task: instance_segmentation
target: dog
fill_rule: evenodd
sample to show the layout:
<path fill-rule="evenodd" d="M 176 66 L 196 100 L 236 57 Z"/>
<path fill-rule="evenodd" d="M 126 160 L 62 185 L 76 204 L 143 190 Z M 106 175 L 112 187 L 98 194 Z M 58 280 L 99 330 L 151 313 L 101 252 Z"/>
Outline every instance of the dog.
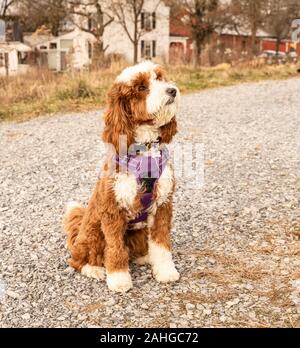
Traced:
<path fill-rule="evenodd" d="M 64 229 L 67 234 L 67 244 L 71 257 L 69 261 L 70 266 L 84 275 L 99 280 L 105 279 L 110 290 L 118 292 L 126 292 L 133 286 L 129 269 L 129 260 L 141 264 L 150 264 L 155 278 L 159 283 L 178 281 L 180 276 L 174 265 L 171 252 L 171 240 L 172 198 L 175 186 L 174 173 L 169 158 L 167 146 L 177 132 L 176 114 L 179 108 L 180 94 L 178 87 L 174 83 L 167 80 L 162 67 L 150 61 L 145 61 L 136 65 L 124 69 L 116 79 L 108 95 L 108 106 L 104 116 L 104 127 L 102 137 L 103 142 L 111 146 L 104 161 L 103 168 L 87 207 L 74 202 L 69 203 L 64 218 Z"/>

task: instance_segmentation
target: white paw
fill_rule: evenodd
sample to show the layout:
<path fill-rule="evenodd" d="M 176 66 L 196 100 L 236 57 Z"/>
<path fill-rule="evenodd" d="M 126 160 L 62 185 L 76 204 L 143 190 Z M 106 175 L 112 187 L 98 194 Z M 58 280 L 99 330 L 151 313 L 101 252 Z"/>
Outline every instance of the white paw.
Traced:
<path fill-rule="evenodd" d="M 107 273 L 107 284 L 109 289 L 116 292 L 127 292 L 132 286 L 132 282 L 131 277 L 128 271 L 124 271 L 122 272 L 117 272 Z"/>
<path fill-rule="evenodd" d="M 132 261 L 136 264 L 141 265 L 149 264 L 150 262 L 149 255 L 144 255 L 146 256 L 139 257 Z"/>
<path fill-rule="evenodd" d="M 158 282 L 165 283 L 170 282 L 174 282 L 179 280 L 180 276 L 173 263 L 169 263 L 169 264 L 162 265 L 162 266 L 158 268 L 154 267 L 153 269 L 153 273 L 155 278 Z"/>
<path fill-rule="evenodd" d="M 75 201 L 71 201 L 67 203 L 66 208 L 66 215 L 67 215 L 75 208 L 81 208 L 82 206 L 81 204 Z"/>
<path fill-rule="evenodd" d="M 88 264 L 87 264 L 82 267 L 81 272 L 84 275 L 90 278 L 93 278 L 99 280 L 104 280 L 105 278 L 105 268 L 103 267 L 96 266 L 92 266 Z"/>

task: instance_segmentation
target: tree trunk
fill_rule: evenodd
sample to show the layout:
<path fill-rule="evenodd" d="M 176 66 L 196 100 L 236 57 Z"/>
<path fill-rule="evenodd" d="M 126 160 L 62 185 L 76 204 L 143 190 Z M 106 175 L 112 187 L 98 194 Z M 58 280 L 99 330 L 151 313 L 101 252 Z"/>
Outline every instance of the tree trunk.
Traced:
<path fill-rule="evenodd" d="M 257 53 L 257 47 L 256 43 L 257 35 L 257 24 L 255 19 L 254 18 L 251 26 L 251 42 L 252 54 L 255 56 Z"/>
<path fill-rule="evenodd" d="M 195 41 L 194 39 L 195 45 L 194 61 L 194 65 L 197 67 L 201 65 L 202 61 L 201 57 L 202 55 L 202 47 L 203 43 L 202 38 L 196 37 Z"/>
<path fill-rule="evenodd" d="M 92 60 L 92 64 L 93 68 L 97 69 L 103 66 L 104 62 L 104 50 L 102 38 L 97 38 L 93 46 Z"/>
<path fill-rule="evenodd" d="M 134 38 L 133 42 L 134 48 L 134 64 L 137 64 L 138 62 L 138 46 L 139 42 L 138 37 L 138 19 L 139 19 L 137 14 L 135 14 L 134 23 Z"/>
<path fill-rule="evenodd" d="M 279 52 L 280 46 L 281 40 L 279 40 L 281 39 L 277 37 L 276 42 L 276 55 L 277 57 Z"/>

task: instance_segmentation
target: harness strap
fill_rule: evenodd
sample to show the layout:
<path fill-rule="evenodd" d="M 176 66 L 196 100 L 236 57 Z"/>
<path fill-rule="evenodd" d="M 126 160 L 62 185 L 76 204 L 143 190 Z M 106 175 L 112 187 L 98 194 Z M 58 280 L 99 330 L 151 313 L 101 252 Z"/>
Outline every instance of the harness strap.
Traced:
<path fill-rule="evenodd" d="M 121 169 L 133 174 L 136 178 L 138 184 L 144 191 L 141 198 L 141 201 L 143 208 L 140 214 L 134 219 L 129 222 L 129 224 L 133 224 L 147 220 L 148 215 L 148 211 L 153 201 L 153 193 L 154 187 L 156 183 L 162 174 L 166 166 L 169 159 L 169 153 L 167 148 L 164 144 L 159 151 L 159 156 L 152 156 L 134 155 L 130 154 L 121 157 L 117 155 L 114 158 L 115 163 L 119 165 Z"/>

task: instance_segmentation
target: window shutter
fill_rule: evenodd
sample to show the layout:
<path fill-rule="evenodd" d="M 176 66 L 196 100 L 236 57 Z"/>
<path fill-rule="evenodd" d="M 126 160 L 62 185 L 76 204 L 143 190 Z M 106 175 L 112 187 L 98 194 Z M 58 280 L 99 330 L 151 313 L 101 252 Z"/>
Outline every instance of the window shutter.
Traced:
<path fill-rule="evenodd" d="M 156 56 L 156 42 L 157 41 L 153 40 L 152 45 L 152 57 L 155 58 Z"/>
<path fill-rule="evenodd" d="M 144 29 L 145 27 L 145 15 L 143 11 L 141 14 L 141 29 Z"/>
<path fill-rule="evenodd" d="M 155 29 L 156 27 L 156 14 L 154 11 L 152 14 L 152 29 Z"/>
<path fill-rule="evenodd" d="M 145 51 L 144 53 L 145 49 L 145 44 L 144 40 L 141 40 L 141 56 L 143 59 L 145 55 Z"/>

